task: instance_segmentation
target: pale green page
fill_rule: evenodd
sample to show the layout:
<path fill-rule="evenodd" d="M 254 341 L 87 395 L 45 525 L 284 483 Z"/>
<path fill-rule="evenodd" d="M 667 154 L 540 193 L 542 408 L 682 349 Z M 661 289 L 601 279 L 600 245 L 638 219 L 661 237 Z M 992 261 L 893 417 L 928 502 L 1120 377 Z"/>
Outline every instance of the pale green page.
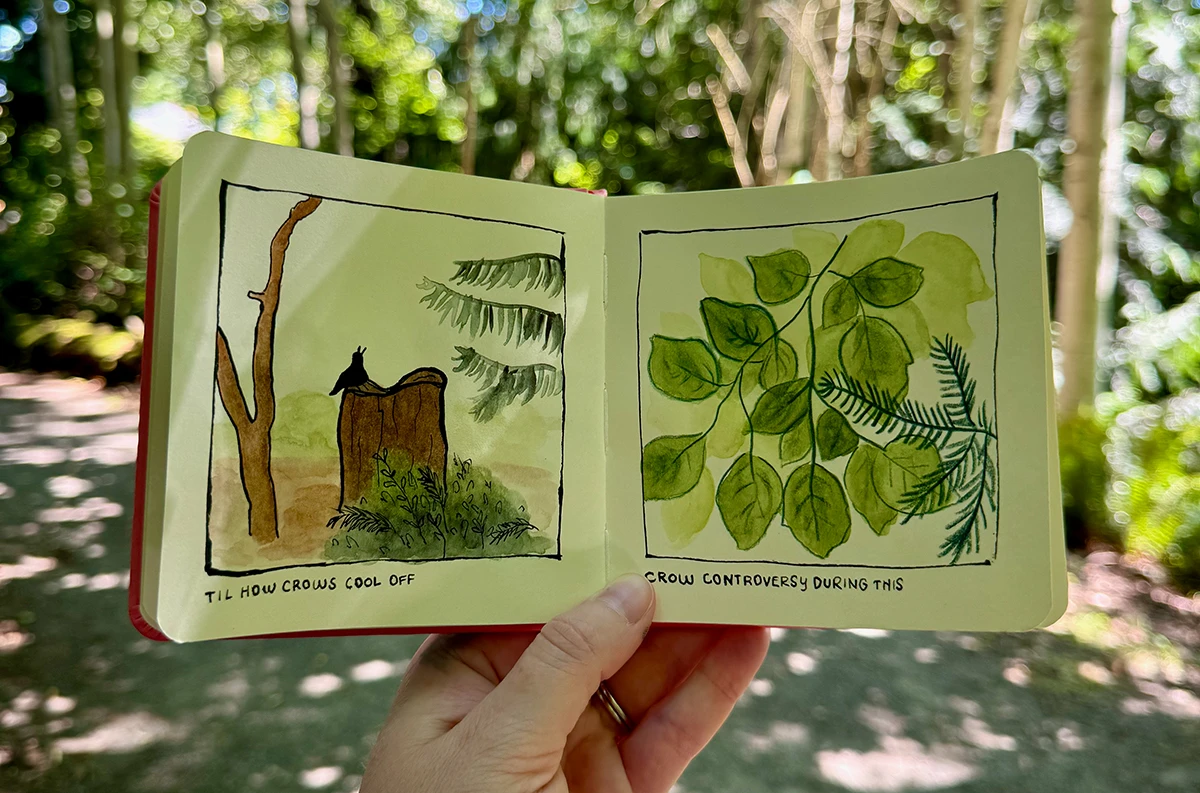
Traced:
<path fill-rule="evenodd" d="M 1039 189 L 1035 166 L 1024 154 L 1008 154 L 958 165 L 840 183 L 612 200 L 607 206 L 608 320 L 609 576 L 638 571 L 658 582 L 660 621 L 931 629 L 1014 630 L 1034 627 L 1061 609 L 1063 567 L 1051 550 L 1062 534 L 1047 396 L 1051 393 Z"/>
<path fill-rule="evenodd" d="M 359 161 L 206 134 L 193 138 L 185 151 L 176 278 L 159 622 L 167 636 L 179 640 L 325 629 L 528 623 L 546 620 L 603 584 L 604 480 L 602 423 L 603 361 L 603 219 L 601 199 L 583 194 Z M 275 522 L 262 495 L 264 445 L 251 421 L 271 410 L 254 402 L 266 358 L 255 359 L 259 309 L 277 305 L 271 348 L 275 421 L 268 439 Z M 271 279 L 273 242 L 291 225 L 275 304 Z M 229 360 L 219 355 L 218 326 L 228 342 Z"/>

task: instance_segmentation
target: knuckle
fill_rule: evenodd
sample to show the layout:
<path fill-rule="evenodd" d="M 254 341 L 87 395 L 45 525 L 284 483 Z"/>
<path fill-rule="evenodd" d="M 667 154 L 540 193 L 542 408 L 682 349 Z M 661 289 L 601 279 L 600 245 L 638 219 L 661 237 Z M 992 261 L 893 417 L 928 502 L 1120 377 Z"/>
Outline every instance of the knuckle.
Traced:
<path fill-rule="evenodd" d="M 588 664 L 596 656 L 597 648 L 593 639 L 583 627 L 576 621 L 567 617 L 558 617 L 545 624 L 540 633 L 543 660 L 550 665 L 563 671 Z"/>

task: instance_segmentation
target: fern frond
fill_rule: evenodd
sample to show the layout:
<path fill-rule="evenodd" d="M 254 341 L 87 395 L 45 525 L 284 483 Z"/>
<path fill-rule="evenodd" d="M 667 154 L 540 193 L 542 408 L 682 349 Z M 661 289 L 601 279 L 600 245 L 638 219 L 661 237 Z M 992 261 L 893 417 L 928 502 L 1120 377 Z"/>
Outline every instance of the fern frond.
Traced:
<path fill-rule="evenodd" d="M 341 508 L 337 514 L 327 522 L 327 528 L 334 528 L 338 522 L 341 522 L 343 530 L 352 531 L 366 531 L 372 533 L 392 532 L 394 528 L 385 517 L 373 511 L 356 506 L 350 505 Z"/>
<path fill-rule="evenodd" d="M 514 287 L 524 283 L 525 291 L 540 290 L 555 298 L 561 293 L 565 283 L 563 262 L 557 255 L 534 252 L 502 259 L 487 259 L 456 261 L 457 270 L 451 278 L 452 282 L 461 285 L 481 286 L 488 289 L 500 286 Z"/>
<path fill-rule="evenodd" d="M 449 322 L 455 329 L 467 331 L 473 339 L 485 333 L 502 335 L 505 345 L 514 340 L 518 346 L 540 340 L 542 348 L 557 352 L 561 351 L 565 333 L 565 322 L 562 315 L 545 309 L 526 305 L 493 302 L 461 293 L 437 281 L 424 279 L 418 287 L 429 292 L 419 301 L 440 314 L 440 322 Z"/>
<path fill-rule="evenodd" d="M 864 383 L 838 371 L 831 374 L 825 374 L 818 383 L 817 390 L 822 399 L 835 403 L 837 407 L 856 423 L 863 424 L 880 433 L 899 431 L 900 437 L 926 440 L 939 447 L 945 446 L 956 432 L 964 430 L 943 405 L 928 406 L 911 400 L 901 400 L 870 383 Z"/>
<path fill-rule="evenodd" d="M 478 382 L 483 390 L 475 400 L 471 413 L 480 422 L 491 420 L 501 409 L 510 405 L 518 398 L 523 398 L 522 404 L 527 403 L 536 396 L 554 396 L 562 393 L 564 382 L 563 372 L 554 365 L 544 363 L 516 366 L 504 364 L 482 355 L 473 348 L 456 346 L 455 371 L 464 373 Z"/>
<path fill-rule="evenodd" d="M 488 532 L 487 536 L 490 543 L 496 545 L 509 541 L 536 529 L 534 525 L 525 519 L 520 518 L 499 524 Z"/>
<path fill-rule="evenodd" d="M 974 426 L 972 415 L 975 409 L 976 381 L 970 377 L 969 365 L 964 349 L 948 335 L 944 339 L 932 338 L 930 356 L 936 372 L 940 375 L 942 398 L 950 405 L 949 409 L 956 420 L 969 426 Z"/>

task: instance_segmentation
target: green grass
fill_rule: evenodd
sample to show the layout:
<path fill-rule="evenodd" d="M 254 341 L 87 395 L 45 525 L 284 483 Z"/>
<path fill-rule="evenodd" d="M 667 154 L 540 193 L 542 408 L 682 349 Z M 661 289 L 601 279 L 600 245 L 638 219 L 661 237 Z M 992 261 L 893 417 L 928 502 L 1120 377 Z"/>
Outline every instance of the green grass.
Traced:
<path fill-rule="evenodd" d="M 500 483 L 488 469 L 454 455 L 444 483 L 429 467 L 391 464 L 385 455 L 377 458 L 379 487 L 356 505 L 345 506 L 329 523 L 338 532 L 326 542 L 326 557 L 337 562 L 373 559 L 417 560 L 494 557 L 548 553 L 554 547 L 554 539 L 543 533 L 529 520 L 527 506 L 519 494 Z"/>

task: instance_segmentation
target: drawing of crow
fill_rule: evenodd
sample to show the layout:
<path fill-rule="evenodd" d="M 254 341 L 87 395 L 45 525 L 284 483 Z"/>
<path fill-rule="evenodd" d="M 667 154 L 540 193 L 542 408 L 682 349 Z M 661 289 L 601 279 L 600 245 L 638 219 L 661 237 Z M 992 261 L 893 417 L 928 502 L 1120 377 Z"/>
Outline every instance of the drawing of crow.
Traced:
<path fill-rule="evenodd" d="M 339 390 L 353 388 L 367 382 L 369 378 L 364 366 L 363 357 L 366 347 L 357 349 L 352 355 L 352 362 L 339 376 L 330 395 L 335 395 Z"/>

